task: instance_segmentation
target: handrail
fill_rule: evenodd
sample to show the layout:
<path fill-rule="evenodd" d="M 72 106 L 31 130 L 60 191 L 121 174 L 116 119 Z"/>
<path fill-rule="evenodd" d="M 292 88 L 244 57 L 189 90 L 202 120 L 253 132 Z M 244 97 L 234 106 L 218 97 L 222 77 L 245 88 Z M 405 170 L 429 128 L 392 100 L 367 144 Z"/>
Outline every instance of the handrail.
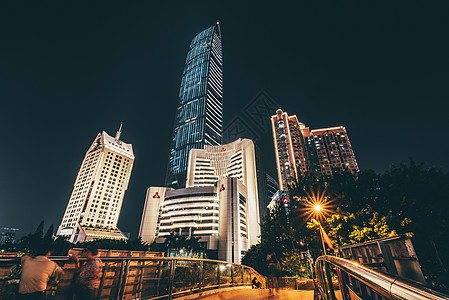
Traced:
<path fill-rule="evenodd" d="M 228 262 L 210 259 L 167 257 L 139 257 L 129 256 L 127 257 L 99 257 L 104 263 L 103 273 L 99 291 L 99 299 L 132 299 L 136 298 L 147 299 L 171 299 L 175 297 L 190 294 L 199 293 L 205 290 L 242 286 L 251 286 L 252 277 L 256 277 L 265 286 L 265 278 L 252 268 L 244 265 Z M 48 257 L 66 270 L 65 274 L 58 287 L 47 291 L 53 294 L 66 296 L 73 291 L 70 287 L 74 277 L 74 261 L 70 257 L 55 256 Z M 0 258 L 0 274 L 21 262 L 19 257 Z M 85 257 L 79 257 L 81 262 L 86 261 Z M 3 281 L 13 279 L 10 277 L 4 277 Z M 0 295 L 2 282 L 0 277 Z"/>
<path fill-rule="evenodd" d="M 116 257 L 112 256 L 112 257 L 99 257 L 103 261 L 119 261 L 123 260 L 140 261 L 174 261 L 172 260 L 181 261 L 194 261 L 201 262 L 199 261 L 207 262 L 224 264 L 229 265 L 240 266 L 254 270 L 252 267 L 247 266 L 235 263 L 222 261 L 218 260 L 208 259 L 190 258 L 174 257 L 142 257 L 130 256 L 122 257 L 124 256 Z M 49 259 L 53 261 L 58 262 L 71 261 L 71 258 L 67 256 L 50 256 Z M 20 262 L 21 257 L 12 257 L 4 258 L 0 257 L 0 262 Z M 83 257 L 78 257 L 82 261 L 87 259 Z"/>
<path fill-rule="evenodd" d="M 316 262 L 316 274 L 320 273 L 322 278 L 327 277 L 328 282 L 332 282 L 328 265 L 332 265 L 337 271 L 341 291 L 344 295 L 345 291 L 348 286 L 350 279 L 355 279 L 362 283 L 373 291 L 388 299 L 425 299 L 448 300 L 449 296 L 434 290 L 420 283 L 383 273 L 378 272 L 352 261 L 330 255 L 326 255 L 318 258 Z M 329 296 L 325 291 L 328 290 L 322 286 L 318 286 L 322 295 L 327 299 L 334 299 L 335 295 L 332 291 Z M 318 280 L 318 285 L 327 284 Z M 323 274 L 323 270 L 325 270 L 327 274 Z M 346 274 L 346 278 L 341 274 Z M 333 286 L 329 289 L 333 290 Z"/>

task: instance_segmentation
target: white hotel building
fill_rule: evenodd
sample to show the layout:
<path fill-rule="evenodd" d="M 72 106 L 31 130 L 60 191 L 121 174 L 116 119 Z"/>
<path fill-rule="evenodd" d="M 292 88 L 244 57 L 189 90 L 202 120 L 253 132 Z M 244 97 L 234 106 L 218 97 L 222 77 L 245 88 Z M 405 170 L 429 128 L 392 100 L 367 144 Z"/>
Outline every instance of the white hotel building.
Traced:
<path fill-rule="evenodd" d="M 127 144 L 120 140 L 121 126 L 114 139 L 104 131 L 98 134 L 85 156 L 77 176 L 72 193 L 61 223 L 55 235 L 67 237 L 70 242 L 79 242 L 100 239 L 126 239 L 123 233 L 117 228 L 117 224 L 124 195 L 127 188 L 133 165 L 134 159 L 132 144 Z"/>
<path fill-rule="evenodd" d="M 226 145 L 214 146 L 207 145 L 202 149 L 192 149 L 190 152 L 186 184 L 186 188 L 176 189 L 161 187 L 150 187 L 147 192 L 141 223 L 139 235 L 145 241 L 150 243 L 155 240 L 160 241 L 172 233 L 200 237 L 200 242 L 206 243 L 209 253 L 216 253 L 217 259 L 234 262 L 239 262 L 243 254 L 253 245 L 257 243 L 260 232 L 260 227 L 254 143 L 248 139 L 239 139 Z"/>

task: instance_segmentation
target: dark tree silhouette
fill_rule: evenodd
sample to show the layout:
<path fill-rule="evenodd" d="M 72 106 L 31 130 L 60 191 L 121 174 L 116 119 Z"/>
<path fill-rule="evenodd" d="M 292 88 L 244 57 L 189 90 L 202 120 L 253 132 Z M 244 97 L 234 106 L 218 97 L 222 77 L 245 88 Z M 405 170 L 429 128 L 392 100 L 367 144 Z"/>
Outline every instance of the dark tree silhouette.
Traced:
<path fill-rule="evenodd" d="M 51 241 L 53 238 L 54 230 L 54 226 L 52 223 L 49 228 L 47 230 L 43 238 L 46 241 Z"/>

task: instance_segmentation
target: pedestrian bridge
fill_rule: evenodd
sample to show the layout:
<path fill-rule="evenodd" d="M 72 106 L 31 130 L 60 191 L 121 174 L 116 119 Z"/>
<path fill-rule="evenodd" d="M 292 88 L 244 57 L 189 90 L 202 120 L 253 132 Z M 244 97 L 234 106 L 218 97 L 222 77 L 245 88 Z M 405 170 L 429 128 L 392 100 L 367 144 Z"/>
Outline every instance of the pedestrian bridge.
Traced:
<path fill-rule="evenodd" d="M 250 267 L 216 260 L 154 257 L 101 257 L 104 264 L 98 299 L 124 300 L 133 299 L 242 299 L 246 300 L 255 299 L 324 299 L 372 299 L 376 300 L 393 299 L 424 299 L 449 300 L 449 296 L 431 289 L 421 284 L 384 273 L 378 272 L 352 261 L 333 256 L 323 256 L 318 258 L 315 267 L 315 291 L 311 290 L 280 289 L 276 291 L 267 289 L 267 283 L 266 279 Z M 52 296 L 56 299 L 72 299 L 75 268 L 73 261 L 66 257 L 50 257 L 64 269 L 65 273 L 58 285 L 52 285 L 47 294 Z M 7 299 L 8 293 L 13 296 L 17 288 L 17 268 L 20 261 L 18 258 L 0 258 L 0 295 Z M 251 289 L 251 282 L 254 277 L 262 284 L 263 289 Z"/>
<path fill-rule="evenodd" d="M 277 292 L 272 294 L 271 295 L 269 289 L 257 289 L 245 288 L 241 289 L 237 288 L 238 289 L 227 291 L 221 291 L 218 293 L 207 295 L 207 293 L 203 293 L 203 294 L 190 299 L 218 300 L 237 300 L 241 299 L 248 300 L 266 299 L 293 300 L 314 300 L 314 290 L 303 290 L 285 289 L 281 289 Z"/>

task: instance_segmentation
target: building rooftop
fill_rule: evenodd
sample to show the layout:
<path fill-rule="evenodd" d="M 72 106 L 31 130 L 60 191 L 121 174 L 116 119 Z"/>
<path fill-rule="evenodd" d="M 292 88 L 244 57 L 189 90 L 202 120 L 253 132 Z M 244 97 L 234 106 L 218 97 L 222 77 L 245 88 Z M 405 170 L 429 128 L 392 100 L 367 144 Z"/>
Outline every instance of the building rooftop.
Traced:
<path fill-rule="evenodd" d="M 111 136 L 104 131 L 102 133 L 104 144 L 105 147 L 117 152 L 118 152 L 128 157 L 133 158 L 134 158 L 134 155 L 132 145 L 124 142 Z"/>
<path fill-rule="evenodd" d="M 98 227 L 92 227 L 80 225 L 81 229 L 82 229 L 86 236 L 86 240 L 101 239 L 126 239 L 125 235 L 117 228 L 111 229 L 104 228 Z"/>

